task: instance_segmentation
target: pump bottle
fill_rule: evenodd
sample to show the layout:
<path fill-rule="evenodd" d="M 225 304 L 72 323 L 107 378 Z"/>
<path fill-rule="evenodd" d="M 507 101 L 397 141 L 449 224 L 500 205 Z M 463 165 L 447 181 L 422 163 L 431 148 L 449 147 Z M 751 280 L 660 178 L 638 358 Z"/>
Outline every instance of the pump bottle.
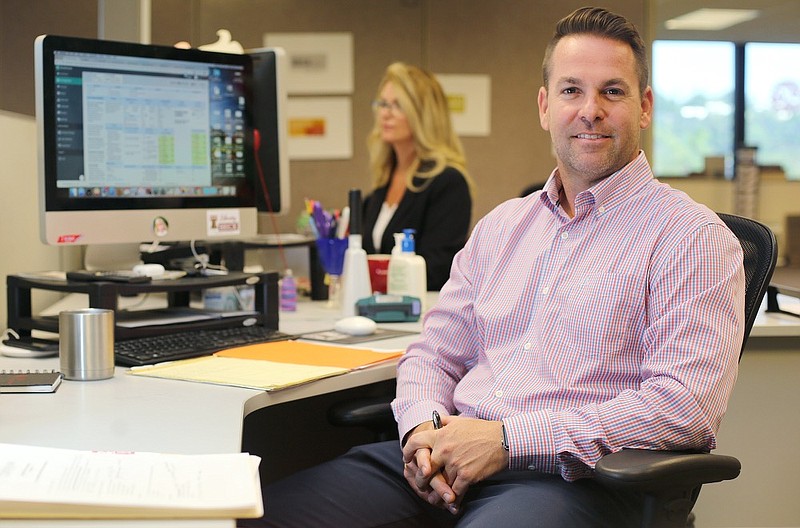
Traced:
<path fill-rule="evenodd" d="M 342 279 L 341 295 L 342 303 L 342 313 L 344 317 L 356 315 L 356 302 L 371 295 L 371 287 L 366 253 L 362 246 L 361 221 L 361 190 L 354 189 L 349 192 L 350 224 L 350 233 L 348 239 L 348 247 L 345 252 Z"/>
<path fill-rule="evenodd" d="M 291 269 L 286 269 L 284 277 L 280 280 L 280 311 L 296 311 L 297 307 L 297 286 Z"/>
<path fill-rule="evenodd" d="M 427 280 L 426 275 L 426 263 L 423 257 L 415 253 L 415 244 L 414 235 L 415 229 L 404 229 L 403 234 L 395 233 L 395 245 L 390 258 L 387 279 L 387 294 L 406 295 L 419 298 L 423 313 L 426 309 Z"/>

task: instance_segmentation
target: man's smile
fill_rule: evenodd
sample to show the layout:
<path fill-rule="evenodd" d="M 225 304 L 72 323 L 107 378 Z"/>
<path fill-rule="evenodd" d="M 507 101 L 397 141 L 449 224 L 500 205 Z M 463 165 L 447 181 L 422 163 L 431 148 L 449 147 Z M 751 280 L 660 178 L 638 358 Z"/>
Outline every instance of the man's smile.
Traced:
<path fill-rule="evenodd" d="M 596 134 L 583 133 L 581 134 L 577 134 L 575 137 L 579 139 L 588 139 L 592 140 L 601 139 L 606 139 L 612 137 L 608 135 Z"/>

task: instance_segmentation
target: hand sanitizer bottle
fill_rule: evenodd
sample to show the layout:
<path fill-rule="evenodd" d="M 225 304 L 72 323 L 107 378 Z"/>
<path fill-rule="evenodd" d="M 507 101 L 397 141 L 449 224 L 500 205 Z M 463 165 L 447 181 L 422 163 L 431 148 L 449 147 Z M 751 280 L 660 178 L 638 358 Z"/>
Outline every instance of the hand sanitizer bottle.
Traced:
<path fill-rule="evenodd" d="M 426 309 L 426 295 L 427 291 L 426 264 L 423 257 L 415 253 L 414 229 L 405 229 L 400 237 L 395 234 L 396 245 L 393 249 L 389 264 L 387 280 L 387 294 L 406 295 L 419 298 L 423 313 Z M 400 241 L 400 250 L 396 252 L 397 246 L 397 241 Z"/>
<path fill-rule="evenodd" d="M 286 269 L 284 277 L 280 280 L 280 311 L 296 311 L 297 295 L 297 286 L 291 269 Z"/>

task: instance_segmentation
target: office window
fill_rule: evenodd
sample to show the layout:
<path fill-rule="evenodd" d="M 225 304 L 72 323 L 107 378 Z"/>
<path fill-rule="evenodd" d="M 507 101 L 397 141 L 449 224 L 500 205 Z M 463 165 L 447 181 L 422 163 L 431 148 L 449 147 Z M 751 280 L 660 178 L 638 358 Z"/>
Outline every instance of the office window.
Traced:
<path fill-rule="evenodd" d="M 782 167 L 788 179 L 800 179 L 800 70 L 796 67 L 800 62 L 800 44 L 764 43 L 747 43 L 745 47 L 745 141 L 748 146 L 757 146 L 757 162 L 761 165 L 776 165 Z"/>
<path fill-rule="evenodd" d="M 656 176 L 684 176 L 705 171 L 705 157 L 728 157 L 733 153 L 734 132 L 735 45 L 729 42 L 691 41 L 655 41 L 653 45 L 652 70 L 652 82 L 655 98 L 654 118 L 652 126 L 653 136 L 653 150 L 651 162 Z"/>

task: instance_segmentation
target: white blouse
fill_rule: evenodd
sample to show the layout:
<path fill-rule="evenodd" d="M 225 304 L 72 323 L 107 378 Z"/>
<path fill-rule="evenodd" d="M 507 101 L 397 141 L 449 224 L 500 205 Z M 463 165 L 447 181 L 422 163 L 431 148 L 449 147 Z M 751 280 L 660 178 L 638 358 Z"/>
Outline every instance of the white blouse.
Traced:
<path fill-rule="evenodd" d="M 373 228 L 372 234 L 373 244 L 377 252 L 380 252 L 381 240 L 388 224 L 396 211 L 398 204 L 390 205 L 385 202 L 383 202 L 382 206 Z"/>

